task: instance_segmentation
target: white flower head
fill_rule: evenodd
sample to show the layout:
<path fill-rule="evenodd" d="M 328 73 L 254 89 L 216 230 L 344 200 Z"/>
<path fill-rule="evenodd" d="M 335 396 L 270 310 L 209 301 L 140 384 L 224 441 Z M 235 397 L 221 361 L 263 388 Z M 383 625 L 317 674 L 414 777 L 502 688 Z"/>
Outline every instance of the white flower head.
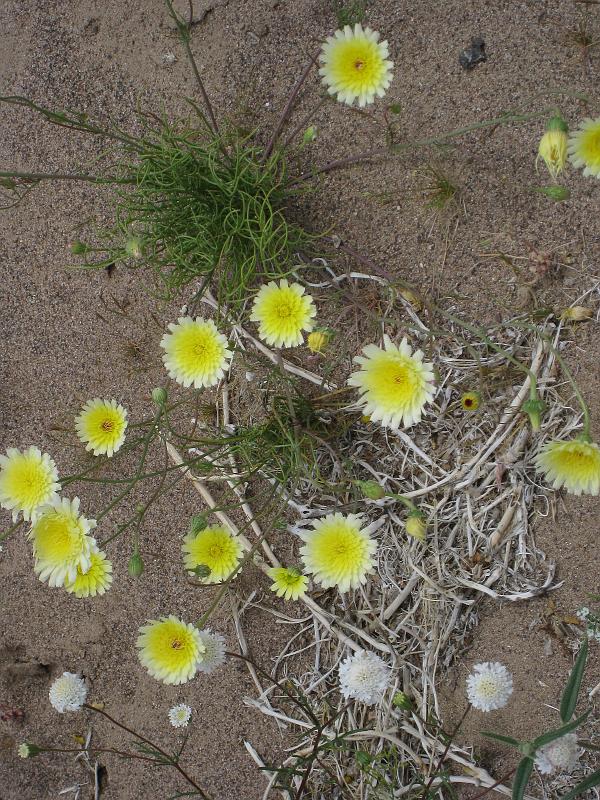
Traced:
<path fill-rule="evenodd" d="M 467 694 L 469 701 L 474 708 L 486 712 L 502 708 L 506 705 L 513 690 L 512 676 L 504 666 L 497 662 L 484 662 L 474 665 L 472 673 L 467 678 Z"/>
<path fill-rule="evenodd" d="M 17 751 L 20 758 L 29 758 L 31 754 L 30 747 L 28 743 L 21 743 L 18 747 Z"/>
<path fill-rule="evenodd" d="M 185 704 L 180 704 L 171 708 L 168 713 L 169 720 L 172 726 L 176 728 L 187 727 L 189 721 L 191 717 L 192 711 L 191 707 Z"/>
<path fill-rule="evenodd" d="M 205 648 L 197 667 L 198 671 L 208 674 L 213 672 L 225 662 L 226 656 L 225 657 L 226 646 L 225 639 L 221 634 L 212 632 L 209 628 L 199 631 L 201 641 Z"/>
<path fill-rule="evenodd" d="M 381 701 L 389 683 L 390 675 L 390 667 L 375 653 L 360 650 L 342 661 L 339 668 L 340 690 L 345 699 L 354 698 L 368 705 L 376 705 Z"/>
<path fill-rule="evenodd" d="M 542 774 L 550 774 L 554 772 L 565 773 L 570 773 L 578 763 L 580 754 L 576 733 L 567 733 L 567 734 L 545 745 L 537 751 L 535 758 L 535 765 Z"/>
<path fill-rule="evenodd" d="M 84 680 L 77 674 L 64 671 L 63 675 L 56 679 L 52 685 L 49 692 L 49 697 L 51 705 L 60 713 L 67 711 L 78 711 L 86 701 L 87 694 L 88 690 Z"/>

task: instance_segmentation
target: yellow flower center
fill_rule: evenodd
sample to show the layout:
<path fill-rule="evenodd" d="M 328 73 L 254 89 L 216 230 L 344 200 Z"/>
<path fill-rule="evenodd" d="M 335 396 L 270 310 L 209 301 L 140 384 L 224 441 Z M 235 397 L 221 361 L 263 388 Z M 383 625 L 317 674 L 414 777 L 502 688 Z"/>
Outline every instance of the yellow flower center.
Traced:
<path fill-rule="evenodd" d="M 211 557 L 216 559 L 219 558 L 223 555 L 224 551 L 223 547 L 218 544 L 213 544 L 208 550 L 208 552 Z"/>
<path fill-rule="evenodd" d="M 171 648 L 175 650 L 179 650 L 183 648 L 183 644 L 180 640 L 176 639 L 174 639 L 171 643 Z"/>
<path fill-rule="evenodd" d="M 355 62 L 354 66 L 356 70 L 361 70 L 365 67 L 365 63 L 362 59 L 357 59 Z"/>
<path fill-rule="evenodd" d="M 114 423 L 113 421 L 109 419 L 105 419 L 101 424 L 101 428 L 106 432 L 113 431 L 114 427 Z"/>

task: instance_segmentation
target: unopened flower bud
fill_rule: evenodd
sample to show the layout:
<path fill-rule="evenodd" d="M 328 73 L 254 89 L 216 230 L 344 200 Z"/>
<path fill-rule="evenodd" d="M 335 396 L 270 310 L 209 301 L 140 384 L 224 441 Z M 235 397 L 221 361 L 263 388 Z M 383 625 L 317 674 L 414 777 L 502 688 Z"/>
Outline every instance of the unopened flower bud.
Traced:
<path fill-rule="evenodd" d="M 29 758 L 34 757 L 43 751 L 39 747 L 31 743 L 25 742 L 20 744 L 17 751 L 19 756 L 22 758 Z"/>
<path fill-rule="evenodd" d="M 394 695 L 392 701 L 393 704 L 396 708 L 400 708 L 404 710 L 409 711 L 414 709 L 414 705 L 412 701 L 405 693 L 401 691 L 397 691 Z"/>
<path fill-rule="evenodd" d="M 137 260 L 143 258 L 143 243 L 141 239 L 136 236 L 132 236 L 127 239 L 125 246 L 125 252 L 129 257 Z"/>
<path fill-rule="evenodd" d="M 80 255 L 85 254 L 88 250 L 88 246 L 83 242 L 79 240 L 76 240 L 71 243 L 71 253 L 74 255 Z"/>
<path fill-rule="evenodd" d="M 533 431 L 539 431 L 541 424 L 541 417 L 546 408 L 545 404 L 540 398 L 534 399 L 529 398 L 523 405 L 523 411 L 528 414 Z"/>
<path fill-rule="evenodd" d="M 571 195 L 570 190 L 565 187 L 557 185 L 550 185 L 537 188 L 537 191 L 543 194 L 547 197 L 557 202 L 569 199 Z"/>
<path fill-rule="evenodd" d="M 318 354 L 322 353 L 327 346 L 331 338 L 331 332 L 326 329 L 319 329 L 310 333 L 307 338 L 307 345 L 309 350 L 313 353 Z"/>
<path fill-rule="evenodd" d="M 197 535 L 207 527 L 208 523 L 207 518 L 205 514 L 200 513 L 200 514 L 193 515 L 190 521 L 190 525 L 189 530 L 192 535 Z"/>
<path fill-rule="evenodd" d="M 386 493 L 382 486 L 375 481 L 357 481 L 357 485 L 365 498 L 372 500 L 379 500 L 385 497 Z"/>
<path fill-rule="evenodd" d="M 568 138 L 567 133 L 568 127 L 565 121 L 559 116 L 555 116 L 548 122 L 546 132 L 541 138 L 538 149 L 538 159 L 542 158 L 549 172 L 555 180 L 562 171 L 566 163 Z"/>
<path fill-rule="evenodd" d="M 193 570 L 194 575 L 199 578 L 205 578 L 209 576 L 211 572 L 211 570 L 209 566 L 205 564 L 198 564 Z"/>
<path fill-rule="evenodd" d="M 160 407 L 164 406 L 167 400 L 167 393 L 165 389 L 161 387 L 157 387 L 153 389 L 151 394 L 153 402 Z"/>
<path fill-rule="evenodd" d="M 130 576 L 136 578 L 141 576 L 144 571 L 144 564 L 141 556 L 138 551 L 134 552 L 129 561 L 128 568 L 128 572 Z"/>
<path fill-rule="evenodd" d="M 425 520 L 421 512 L 417 511 L 412 511 L 406 519 L 405 527 L 408 535 L 422 542 L 426 541 L 426 525 Z"/>
<path fill-rule="evenodd" d="M 303 132 L 303 143 L 308 144 L 314 141 L 317 137 L 317 128 L 314 126 L 310 126 Z"/>

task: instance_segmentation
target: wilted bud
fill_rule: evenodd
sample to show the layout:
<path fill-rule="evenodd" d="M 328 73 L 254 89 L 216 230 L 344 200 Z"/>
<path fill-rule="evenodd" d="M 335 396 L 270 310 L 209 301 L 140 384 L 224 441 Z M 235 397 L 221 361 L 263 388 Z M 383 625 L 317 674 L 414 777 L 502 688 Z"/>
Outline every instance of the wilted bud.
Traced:
<path fill-rule="evenodd" d="M 312 353 L 319 354 L 323 352 L 331 338 L 331 332 L 326 329 L 319 329 L 310 333 L 307 338 L 307 344 L 308 348 Z"/>
<path fill-rule="evenodd" d="M 405 693 L 401 691 L 397 691 L 393 696 L 392 703 L 396 708 L 400 708 L 407 711 L 413 710 L 414 706 L 413 702 Z"/>
<path fill-rule="evenodd" d="M 357 481 L 356 484 L 364 496 L 366 498 L 372 500 L 379 500 L 385 497 L 386 493 L 382 486 L 375 481 Z"/>
<path fill-rule="evenodd" d="M 205 578 L 209 576 L 211 572 L 211 570 L 209 566 L 205 564 L 198 564 L 193 570 L 194 575 L 199 578 Z"/>
<path fill-rule="evenodd" d="M 32 743 L 24 742 L 19 745 L 17 750 L 18 754 L 21 758 L 29 758 L 34 757 L 40 753 L 42 749 Z"/>
<path fill-rule="evenodd" d="M 533 431 L 539 431 L 541 424 L 541 417 L 546 408 L 545 404 L 541 399 L 538 398 L 534 399 L 530 399 L 523 404 L 523 411 L 528 414 Z"/>
<path fill-rule="evenodd" d="M 71 247 L 70 247 L 72 255 L 80 255 L 85 254 L 88 250 L 88 246 L 80 240 L 76 240 L 71 243 Z"/>
<path fill-rule="evenodd" d="M 310 126 L 303 132 L 303 143 L 308 144 L 314 141 L 317 137 L 317 128 L 314 126 Z"/>
<path fill-rule="evenodd" d="M 137 260 L 143 257 L 143 243 L 141 239 L 136 236 L 132 236 L 127 239 L 125 246 L 125 252 L 129 257 Z"/>
<path fill-rule="evenodd" d="M 564 168 L 567 158 L 567 149 L 568 139 L 567 135 L 568 127 L 564 119 L 559 116 L 554 116 L 547 124 L 546 132 L 541 138 L 538 149 L 538 159 L 541 157 L 554 180 Z"/>
<path fill-rule="evenodd" d="M 130 576 L 136 578 L 141 576 L 144 570 L 144 563 L 138 551 L 134 552 L 129 561 L 128 568 L 128 572 Z"/>
<path fill-rule="evenodd" d="M 157 406 L 162 407 L 164 406 L 167 400 L 167 393 L 165 389 L 161 387 L 157 387 L 152 390 L 151 396 L 153 401 Z"/>
<path fill-rule="evenodd" d="M 420 298 L 412 290 L 408 289 L 402 289 L 400 292 L 401 296 L 418 312 L 422 310 L 423 304 Z"/>
<path fill-rule="evenodd" d="M 591 319 L 593 315 L 593 309 L 581 306 L 573 306 L 564 310 L 561 314 L 561 319 L 577 322 L 585 321 Z"/>
<path fill-rule="evenodd" d="M 557 202 L 569 199 L 571 195 L 570 190 L 565 187 L 557 185 L 538 187 L 536 190 L 553 200 Z"/>
<path fill-rule="evenodd" d="M 426 541 L 426 525 L 424 517 L 420 511 L 413 511 L 408 515 L 405 525 L 406 531 L 408 535 L 422 542 Z"/>
<path fill-rule="evenodd" d="M 192 535 L 196 536 L 207 527 L 208 523 L 207 518 L 205 514 L 200 513 L 193 516 L 190 521 L 190 525 L 189 530 Z"/>

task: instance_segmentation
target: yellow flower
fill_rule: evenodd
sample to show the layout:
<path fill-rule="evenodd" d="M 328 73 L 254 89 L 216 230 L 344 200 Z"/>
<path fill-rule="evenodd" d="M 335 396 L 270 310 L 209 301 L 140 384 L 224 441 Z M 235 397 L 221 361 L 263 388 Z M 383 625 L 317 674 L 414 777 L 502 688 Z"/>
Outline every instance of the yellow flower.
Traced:
<path fill-rule="evenodd" d="M 29 521 L 35 518 L 40 507 L 53 501 L 61 487 L 58 481 L 58 473 L 54 460 L 47 454 L 43 454 L 35 445 L 22 452 L 15 448 L 7 448 L 7 455 L 0 455 L 0 503 L 1 507 L 12 511 L 12 518 L 15 523 L 21 511 L 25 520 Z"/>
<path fill-rule="evenodd" d="M 579 322 L 589 320 L 594 316 L 594 311 L 590 308 L 577 305 L 566 308 L 559 317 L 563 320 L 567 320 L 575 322 Z"/>
<path fill-rule="evenodd" d="M 200 634 L 196 627 L 172 615 L 156 620 L 150 620 L 140 628 L 136 644 L 139 660 L 151 676 L 167 684 L 182 684 L 194 677 L 205 650 Z"/>
<path fill-rule="evenodd" d="M 379 421 L 383 426 L 398 429 L 402 423 L 406 428 L 419 421 L 425 404 L 431 401 L 434 395 L 433 374 L 433 365 L 423 361 L 423 353 L 419 350 L 413 353 L 405 337 L 398 346 L 392 343 L 387 334 L 384 338 L 384 350 L 373 343 L 363 348 L 364 356 L 355 357 L 354 361 L 359 364 L 360 370 L 349 377 L 348 384 L 359 388 L 361 396 L 359 402 L 373 421 Z"/>
<path fill-rule="evenodd" d="M 567 137 L 568 126 L 562 118 L 557 116 L 552 118 L 549 122 L 545 133 L 540 140 L 536 162 L 540 157 L 544 162 L 549 172 L 555 180 L 564 168 L 567 158 L 568 135 Z"/>
<path fill-rule="evenodd" d="M 300 550 L 306 570 L 314 576 L 315 581 L 325 588 L 336 586 L 342 592 L 358 587 L 365 582 L 367 573 L 373 572 L 373 556 L 378 545 L 370 535 L 373 526 L 362 527 L 363 520 L 360 516 L 352 514 L 345 516 L 339 513 L 333 513 L 313 522 L 313 531 L 298 531 L 305 544 Z"/>
<path fill-rule="evenodd" d="M 106 455 L 110 457 L 119 450 L 125 440 L 125 431 L 127 427 L 127 410 L 114 400 L 103 400 L 99 398 L 94 398 L 85 404 L 80 414 L 76 417 L 75 422 L 78 437 L 86 446 L 87 451 L 93 451 L 93 455 Z"/>
<path fill-rule="evenodd" d="M 475 392 L 465 392 L 461 397 L 461 405 L 463 410 L 468 411 L 476 411 L 479 407 L 481 399 L 479 393 Z"/>
<path fill-rule="evenodd" d="M 333 36 L 328 37 L 321 50 L 320 59 L 323 65 L 319 71 L 330 95 L 336 95 L 339 101 L 351 105 L 358 99 L 359 108 L 374 102 L 375 96 L 382 97 L 391 83 L 393 63 L 388 58 L 389 53 L 387 41 L 379 42 L 379 34 L 367 27 L 363 29 L 357 22 L 353 29 L 347 25 L 341 30 L 337 30 Z"/>
<path fill-rule="evenodd" d="M 34 570 L 41 581 L 47 581 L 52 588 L 74 582 L 80 569 L 84 574 L 90 567 L 91 550 L 94 544 L 93 540 L 88 534 L 96 525 L 95 520 L 89 520 L 79 514 L 79 497 L 71 501 L 65 498 L 61 499 L 57 498 L 40 512 L 29 533 L 29 538 L 32 542 L 35 559 Z"/>
<path fill-rule="evenodd" d="M 271 281 L 266 285 L 262 286 L 254 300 L 250 319 L 259 323 L 259 335 L 267 344 L 277 347 L 286 347 L 297 346 L 303 343 L 302 331 L 312 331 L 314 324 L 313 319 L 316 315 L 316 310 L 312 297 L 306 294 L 304 288 L 299 284 L 295 283 L 289 284 L 285 278 L 278 283 Z"/>
<path fill-rule="evenodd" d="M 169 376 L 185 387 L 193 386 L 197 389 L 216 385 L 223 376 L 232 356 L 226 337 L 218 331 L 213 321 L 200 318 L 180 317 L 177 324 L 169 323 L 170 332 L 163 336 L 160 344 L 164 351 L 163 360 Z"/>
<path fill-rule="evenodd" d="M 219 526 L 205 528 L 197 534 L 190 532 L 184 538 L 182 549 L 184 553 L 184 566 L 192 575 L 195 568 L 201 566 L 209 567 L 210 573 L 205 576 L 199 576 L 199 580 L 205 584 L 212 584 L 224 581 L 237 569 L 243 550 L 240 540 L 224 527 Z"/>
<path fill-rule="evenodd" d="M 581 439 L 566 441 L 552 441 L 546 444 L 535 458 L 535 464 L 537 468 L 556 489 L 564 486 L 570 493 L 579 495 L 583 493 L 598 496 L 600 492 L 600 449 L 598 444 Z"/>
<path fill-rule="evenodd" d="M 583 176 L 589 176 L 600 177 L 600 117 L 593 120 L 588 118 L 581 123 L 579 129 L 569 137 L 568 146 L 569 158 L 573 165 L 578 168 L 583 167 Z"/>
<path fill-rule="evenodd" d="M 308 578 L 302 574 L 298 569 L 281 567 L 270 568 L 267 572 L 268 576 L 274 581 L 270 588 L 278 597 L 283 597 L 287 600 L 297 600 L 305 595 L 308 583 Z"/>
<path fill-rule="evenodd" d="M 66 581 L 65 586 L 68 593 L 73 593 L 78 598 L 85 598 L 104 594 L 110 587 L 112 583 L 112 564 L 106 557 L 105 553 L 99 550 L 95 542 L 91 545 L 90 558 L 90 568 L 85 572 L 79 567 L 74 581 Z"/>

